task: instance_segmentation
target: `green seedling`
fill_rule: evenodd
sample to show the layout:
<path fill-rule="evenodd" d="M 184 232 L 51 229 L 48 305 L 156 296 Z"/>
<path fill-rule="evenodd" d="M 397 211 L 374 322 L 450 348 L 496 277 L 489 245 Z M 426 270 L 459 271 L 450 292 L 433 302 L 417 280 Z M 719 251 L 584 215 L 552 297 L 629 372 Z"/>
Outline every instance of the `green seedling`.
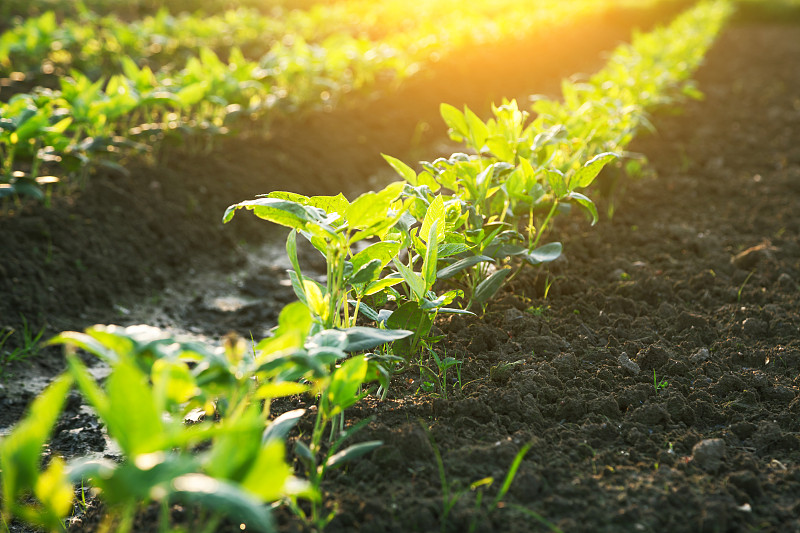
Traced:
<path fill-rule="evenodd" d="M 377 243 L 356 254 L 351 250 L 355 244 L 366 239 L 385 237 L 403 214 L 403 203 L 397 201 L 404 185 L 398 182 L 388 186 L 379 193 L 369 192 L 362 195 L 351 203 L 343 195 L 308 197 L 292 193 L 277 192 L 258 199 L 233 205 L 227 209 L 222 221 L 229 222 L 239 208 L 251 210 L 260 218 L 292 228 L 287 241 L 286 250 L 293 267 L 290 274 L 296 294 L 313 314 L 321 329 L 355 325 L 361 299 L 401 282 L 400 278 L 380 279 L 381 270 L 399 253 L 400 244 L 391 240 Z M 326 259 L 327 269 L 325 286 L 304 276 L 297 257 L 296 233 L 303 235 Z M 355 315 L 350 316 L 348 295 L 355 295 Z"/>
<path fill-rule="evenodd" d="M 244 379 L 239 374 L 249 360 L 231 345 L 222 353 L 214 352 L 196 343 L 180 343 L 152 332 L 94 327 L 83 334 L 66 332 L 52 341 L 86 349 L 106 361 L 112 368 L 103 388 L 99 387 L 76 356 L 68 354 L 69 372 L 87 401 L 96 411 L 123 454 L 123 462 L 115 463 L 99 460 L 79 460 L 68 465 L 69 478 L 76 483 L 86 479 L 100 489 L 111 513 L 119 517 L 119 531 L 130 530 L 136 510 L 149 501 L 159 501 L 164 505 L 176 503 L 199 503 L 220 516 L 230 515 L 259 530 L 268 530 L 272 520 L 262 502 L 273 502 L 289 496 L 313 498 L 314 493 L 310 486 L 292 478 L 290 467 L 285 463 L 283 437 L 288 429 L 284 418 L 270 423 L 259 399 L 266 400 L 302 391 L 307 387 L 275 381 L 270 382 Z M 187 426 L 182 422 L 194 406 L 204 406 L 222 416 L 219 423 L 203 422 Z M 207 449 L 199 456 L 191 451 L 202 444 Z M 261 365 L 249 367 L 268 375 Z M 226 391 L 225 398 L 217 396 L 220 390 Z M 284 338 L 292 333 L 283 331 Z"/>
<path fill-rule="evenodd" d="M 283 309 L 273 335 L 249 350 L 243 339 L 229 338 L 219 350 L 196 342 L 183 342 L 164 336 L 156 328 L 96 326 L 83 333 L 65 332 L 49 342 L 67 345 L 68 373 L 35 403 L 30 415 L 0 443 L 0 460 L 4 474 L 3 518 L 7 522 L 13 516 L 53 529 L 70 507 L 73 497 L 72 484 L 87 481 L 100 490 L 111 515 L 118 520 L 118 531 L 130 530 L 135 512 L 149 501 L 160 502 L 164 509 L 175 503 L 196 503 L 212 511 L 211 525 L 227 514 L 258 530 L 269 530 L 271 522 L 266 503 L 307 499 L 317 511 L 312 521 L 319 526 L 325 521 L 319 515 L 319 483 L 327 470 L 341 466 L 377 445 L 358 444 L 339 451 L 346 436 L 335 439 L 324 455 L 321 446 L 322 434 L 348 407 L 363 397 L 362 383 L 375 380 L 388 385 L 387 359 L 363 355 L 351 358 L 331 373 L 330 367 L 350 353 L 368 350 L 391 341 L 397 333 L 358 327 L 345 330 L 327 330 L 308 337 L 314 319 L 304 304 L 297 302 Z M 60 412 L 60 404 L 73 381 L 103 423 L 123 454 L 120 462 L 78 459 L 66 465 L 54 459 L 42 474 L 38 468 L 39 453 Z M 269 405 L 273 398 L 304 393 L 312 389 L 322 391 L 311 449 L 323 460 L 308 471 L 308 483 L 294 478 L 284 456 L 284 439 L 305 411 L 298 410 L 269 421 Z M 110 365 L 111 372 L 100 387 L 73 351 L 79 348 L 94 354 Z M 20 503 L 24 494 L 36 495 L 37 504 Z"/>
<path fill-rule="evenodd" d="M 441 484 L 443 497 L 443 510 L 440 523 L 442 532 L 446 531 L 449 514 L 461 498 L 470 492 L 475 492 L 474 518 L 470 525 L 469 532 L 474 531 L 477 525 L 477 518 L 482 507 L 484 490 L 494 484 L 494 479 L 489 477 L 473 482 L 467 489 L 455 491 L 448 481 L 444 463 L 438 447 L 427 426 L 421 423 L 422 428 L 428 436 L 433 449 Z M 524 457 L 531 448 L 531 444 L 527 442 L 517 453 L 508 470 L 501 486 L 488 508 L 486 512 L 491 513 L 502 507 L 502 501 L 513 483 L 515 477 Z"/>
<path fill-rule="evenodd" d="M 542 304 L 535 306 L 530 306 L 526 308 L 526 312 L 536 317 L 544 317 L 546 313 L 549 309 L 549 306 Z"/>
<path fill-rule="evenodd" d="M 3 521 L 7 524 L 16 516 L 31 524 L 53 531 L 61 529 L 63 520 L 72 509 L 73 491 L 62 459 L 55 457 L 44 471 L 40 470 L 43 449 L 53 430 L 73 382 L 70 376 L 65 375 L 57 379 L 39 396 L 34 400 L 25 417 L 8 435 L 0 440 L 0 469 L 3 473 L 2 482 L 3 505 L 2 510 Z"/>
<path fill-rule="evenodd" d="M 740 303 L 742 299 L 743 292 L 745 287 L 755 272 L 755 270 L 751 270 L 748 274 L 742 283 L 739 287 L 737 293 L 737 303 Z"/>
<path fill-rule="evenodd" d="M 435 371 L 427 366 L 420 364 L 420 371 L 423 382 L 420 388 L 425 392 L 434 392 L 438 389 L 440 395 L 445 401 L 448 397 L 448 379 L 447 377 L 448 369 L 455 367 L 459 389 L 461 389 L 460 366 L 463 362 L 451 357 L 446 356 L 441 358 L 434 350 L 428 350 L 435 364 Z"/>
<path fill-rule="evenodd" d="M 369 420 L 361 421 L 350 428 L 337 434 L 335 419 L 343 420 L 343 411 L 367 395 L 362 390 L 363 384 L 373 379 L 377 375 L 370 371 L 370 362 L 363 356 L 356 356 L 345 361 L 342 366 L 333 372 L 322 391 L 310 444 L 298 440 L 295 445 L 295 453 L 305 470 L 312 488 L 316 494 L 320 494 L 320 486 L 327 472 L 342 466 L 382 445 L 382 441 L 369 441 L 352 445 L 340 451 L 345 441 L 367 424 Z M 311 500 L 311 514 L 307 515 L 296 503 L 292 507 L 303 519 L 312 524 L 321 532 L 333 517 L 334 514 L 322 515 L 322 503 L 319 497 Z M 323 450 L 323 436 L 329 424 L 333 437 L 327 450 Z"/>
<path fill-rule="evenodd" d="M 669 384 L 667 380 L 666 379 L 660 380 L 658 380 L 656 375 L 656 371 L 654 369 L 653 374 L 653 383 L 655 391 L 658 392 L 662 390 L 667 388 Z"/>
<path fill-rule="evenodd" d="M 13 363 L 22 361 L 37 355 L 40 348 L 40 342 L 45 330 L 44 326 L 36 333 L 31 329 L 25 317 L 21 317 L 23 325 L 21 333 L 21 344 L 12 350 L 4 350 L 4 347 L 16 331 L 10 328 L 0 335 L 0 376 L 5 377 L 5 367 Z"/>

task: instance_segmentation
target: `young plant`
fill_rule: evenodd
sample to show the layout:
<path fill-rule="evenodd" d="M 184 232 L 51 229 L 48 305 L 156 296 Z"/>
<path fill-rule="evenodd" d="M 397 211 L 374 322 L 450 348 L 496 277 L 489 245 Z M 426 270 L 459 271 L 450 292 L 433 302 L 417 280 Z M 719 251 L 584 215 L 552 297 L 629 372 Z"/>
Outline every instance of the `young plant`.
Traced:
<path fill-rule="evenodd" d="M 2 521 L 7 525 L 14 515 L 33 525 L 53 531 L 61 530 L 63 520 L 72 509 L 73 491 L 62 459 L 53 456 L 45 470 L 41 471 L 43 449 L 52 432 L 73 382 L 70 376 L 64 375 L 54 381 L 31 405 L 26 416 L 13 430 L 10 434 L 0 440 L 0 470 L 2 474 Z"/>
<path fill-rule="evenodd" d="M 267 384 L 252 378 L 240 381 L 243 361 L 231 346 L 224 355 L 196 343 L 181 343 L 148 330 L 127 330 L 111 327 L 94 327 L 83 333 L 67 332 L 51 341 L 85 349 L 100 357 L 112 367 L 103 387 L 97 385 L 77 355 L 68 353 L 69 374 L 119 446 L 124 459 L 118 463 L 99 460 L 78 460 L 68 466 L 68 475 L 74 483 L 88 480 L 101 491 L 112 515 L 119 517 L 118 531 L 129 531 L 137 509 L 149 501 L 161 501 L 165 509 L 172 503 L 198 503 L 222 515 L 234 516 L 261 532 L 270 530 L 271 519 L 262 502 L 273 502 L 289 496 L 311 498 L 314 494 L 309 486 L 293 478 L 284 458 L 284 445 L 280 439 L 264 438 L 272 426 L 260 400 L 289 394 L 294 394 L 308 388 L 295 383 L 290 386 L 277 380 Z M 206 420 L 186 427 L 184 421 L 190 417 L 193 406 L 202 406 L 221 417 L 218 425 Z M 201 446 L 207 450 L 198 455 L 192 452 Z M 216 396 L 222 389 L 224 397 Z"/>
<path fill-rule="evenodd" d="M 22 361 L 37 354 L 40 348 L 40 341 L 46 328 L 42 327 L 37 333 L 33 332 L 25 318 L 21 316 L 23 325 L 21 332 L 21 344 L 12 350 L 7 350 L 3 348 L 16 331 L 10 328 L 0 335 L 0 377 L 5 377 L 5 367 L 12 363 Z"/>
<path fill-rule="evenodd" d="M 370 372 L 370 362 L 363 356 L 357 356 L 347 360 L 333 372 L 322 391 L 310 443 L 298 440 L 295 445 L 295 454 L 303 466 L 311 486 L 317 495 L 321 493 L 320 485 L 328 471 L 338 468 L 382 445 L 382 441 L 370 441 L 358 443 L 341 450 L 346 440 L 367 424 L 367 419 L 343 431 L 343 411 L 367 395 L 362 390 L 363 384 L 375 378 L 374 372 Z M 333 517 L 333 513 L 323 515 L 321 497 L 311 500 L 311 512 L 309 516 L 295 503 L 292 507 L 303 519 L 312 524 L 321 532 Z M 323 437 L 330 424 L 331 440 L 329 447 L 324 446 Z M 337 417 L 339 421 L 340 431 L 336 431 L 336 421 Z"/>
<path fill-rule="evenodd" d="M 382 239 L 400 219 L 404 211 L 402 203 L 397 201 L 404 185 L 398 182 L 389 185 L 381 191 L 364 193 L 351 203 L 342 195 L 308 197 L 293 193 L 275 192 L 255 200 L 247 201 L 230 206 L 223 217 L 223 222 L 230 221 L 238 209 L 252 210 L 259 218 L 292 228 L 287 241 L 287 253 L 292 264 L 291 278 L 297 296 L 312 312 L 320 329 L 340 328 L 355 325 L 357 316 L 350 316 L 348 295 L 352 292 L 357 302 L 366 295 L 400 282 L 398 278 L 380 279 L 381 270 L 396 254 L 399 249 L 396 242 L 387 240 L 367 248 L 358 254 L 353 254 L 353 245 L 370 238 Z M 296 245 L 296 233 L 303 235 L 326 259 L 327 269 L 325 286 L 304 276 L 299 264 Z"/>
<path fill-rule="evenodd" d="M 658 380 L 656 375 L 656 371 L 654 369 L 653 374 L 653 383 L 655 391 L 658 392 L 668 387 L 669 383 L 666 379 Z"/>
<path fill-rule="evenodd" d="M 474 482 L 466 489 L 454 491 L 447 479 L 444 463 L 438 447 L 432 435 L 426 426 L 422 425 L 423 430 L 427 434 L 434 452 L 442 489 L 443 501 L 443 511 L 441 517 L 441 532 L 447 531 L 447 522 L 451 511 L 461 498 L 471 491 L 476 493 L 474 508 L 474 517 L 469 528 L 470 532 L 474 531 L 477 525 L 477 518 L 482 509 L 484 489 L 494 484 L 494 478 L 490 477 L 484 478 Z M 498 492 L 486 510 L 490 514 L 501 507 L 501 503 L 511 486 L 524 457 L 531 448 L 531 444 L 527 443 L 517 452 Z"/>
<path fill-rule="evenodd" d="M 433 392 L 438 388 L 440 396 L 446 400 L 448 396 L 448 384 L 447 373 L 448 369 L 455 367 L 459 377 L 458 381 L 460 386 L 460 371 L 459 367 L 463 362 L 449 356 L 440 358 L 432 348 L 429 352 L 435 364 L 435 371 L 427 366 L 421 364 L 420 367 L 421 378 L 424 380 L 420 388 L 425 392 Z"/>

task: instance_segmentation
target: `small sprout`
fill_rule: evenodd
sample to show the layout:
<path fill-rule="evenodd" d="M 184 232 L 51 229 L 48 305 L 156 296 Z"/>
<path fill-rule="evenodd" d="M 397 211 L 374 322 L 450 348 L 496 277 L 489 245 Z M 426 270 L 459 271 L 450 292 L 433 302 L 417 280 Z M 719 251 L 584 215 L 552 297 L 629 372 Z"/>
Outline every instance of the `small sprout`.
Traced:
<path fill-rule="evenodd" d="M 657 378 L 656 372 L 654 369 L 653 374 L 653 382 L 655 391 L 657 392 L 661 390 L 666 388 L 669 384 L 667 380 L 665 379 L 659 381 Z"/>
<path fill-rule="evenodd" d="M 542 304 L 537 306 L 531 306 L 526 309 L 526 312 L 534 316 L 538 317 L 542 317 L 545 313 L 548 308 Z"/>

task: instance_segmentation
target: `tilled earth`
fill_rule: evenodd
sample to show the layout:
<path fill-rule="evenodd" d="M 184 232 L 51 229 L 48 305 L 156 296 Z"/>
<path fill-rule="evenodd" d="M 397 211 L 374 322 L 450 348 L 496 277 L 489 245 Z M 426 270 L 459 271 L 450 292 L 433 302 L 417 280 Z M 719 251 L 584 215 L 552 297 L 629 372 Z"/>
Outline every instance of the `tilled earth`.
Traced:
<path fill-rule="evenodd" d="M 546 270 L 528 271 L 496 298 L 482 318 L 442 318 L 438 324 L 446 337 L 434 349 L 462 361 L 460 382 L 448 375 L 447 392 L 422 393 L 419 368 L 413 366 L 395 378 L 388 400 L 368 399 L 347 411 L 348 422 L 373 416 L 357 440 L 383 439 L 384 446 L 325 481 L 327 503 L 338 512 L 327 531 L 547 531 L 557 527 L 564 531 L 800 532 L 800 96 L 800 26 L 739 23 L 722 35 L 697 77 L 706 101 L 687 104 L 682 114 L 661 114 L 654 120 L 658 133 L 638 141 L 632 149 L 646 155 L 658 177 L 629 183 L 615 203 L 614 216 L 591 228 L 580 217 L 561 221 L 556 237 L 565 244 L 565 256 Z M 74 400 L 60 426 L 55 446 L 68 437 L 102 450 L 100 430 Z M 494 510 L 490 506 L 518 450 L 531 443 L 506 497 Z M 241 285 L 252 293 L 280 290 L 268 268 Z M 460 496 L 445 518 L 444 495 L 435 452 L 440 452 L 450 493 Z M 305 527 L 284 509 L 276 513 L 283 531 L 305 531 Z M 481 500 L 469 484 L 487 477 L 495 478 Z M 308 406 L 298 399 L 285 408 Z"/>

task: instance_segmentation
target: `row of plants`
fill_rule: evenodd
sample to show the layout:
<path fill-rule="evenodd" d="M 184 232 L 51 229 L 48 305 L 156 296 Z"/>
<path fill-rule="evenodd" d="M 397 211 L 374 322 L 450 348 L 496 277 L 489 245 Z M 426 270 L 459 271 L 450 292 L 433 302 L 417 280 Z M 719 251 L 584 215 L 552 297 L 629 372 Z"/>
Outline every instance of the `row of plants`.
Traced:
<path fill-rule="evenodd" d="M 493 17 L 485 16 L 489 3 L 458 17 L 442 16 L 456 8 L 451 0 L 428 1 L 413 18 L 404 2 L 380 2 L 367 9 L 362 0 L 355 0 L 297 14 L 288 33 L 270 45 L 269 52 L 257 59 L 248 58 L 239 47 L 229 47 L 222 53 L 192 39 L 210 33 L 216 35 L 218 25 L 241 28 L 241 32 L 260 32 L 257 21 L 238 27 L 239 22 L 250 19 L 246 13 L 232 14 L 230 21 L 214 19 L 201 23 L 190 17 L 171 25 L 167 14 L 151 19 L 149 31 L 117 22 L 103 29 L 81 21 L 57 23 L 53 14 L 45 14 L 0 37 L 0 46 L 9 55 L 0 54 L 0 62 L 17 71 L 25 67 L 70 68 L 77 57 L 85 70 L 97 65 L 104 73 L 100 77 L 75 70 L 58 79 L 57 88 L 19 93 L 0 105 L 0 150 L 4 163 L 0 180 L 0 196 L 27 195 L 43 197 L 42 185 L 64 176 L 84 175 L 90 162 L 114 162 L 121 154 L 151 150 L 167 136 L 183 140 L 199 151 L 213 146 L 213 136 L 227 132 L 232 125 L 252 124 L 240 119 L 260 118 L 259 127 L 268 127 L 268 117 L 320 105 L 331 106 L 345 93 L 374 86 L 379 77 L 401 80 L 417 71 L 420 63 L 472 44 L 497 41 L 504 35 L 527 35 L 542 27 L 556 25 L 582 13 L 596 12 L 602 7 L 588 0 L 568 6 L 554 0 L 537 4 L 535 10 L 516 0 L 504 0 L 502 7 L 491 3 Z M 397 30 L 376 40 L 344 31 L 333 31 L 332 19 L 347 24 L 366 19 L 371 21 L 398 20 Z M 147 53 L 167 48 L 174 53 L 183 48 L 182 60 L 172 64 L 174 57 L 162 59 L 168 65 L 154 71 L 145 61 Z M 184 45 L 161 34 L 162 25 L 186 33 Z M 330 34 L 318 42 L 309 42 L 303 35 L 324 35 L 330 30 Z M 325 10 L 342 9 L 337 16 L 332 15 Z M 152 31 L 148 40 L 141 34 Z M 105 72 L 108 62 L 115 65 Z"/>
<path fill-rule="evenodd" d="M 452 0 L 421 1 L 415 9 L 409 9 L 408 2 L 393 0 L 378 3 L 361 0 L 349 0 L 331 4 L 318 4 L 307 10 L 279 10 L 267 17 L 251 9 L 240 8 L 212 16 L 186 13 L 172 16 L 165 8 L 140 20 L 128 22 L 112 15 L 101 16 L 85 7 L 73 18 L 59 19 L 53 11 L 23 20 L 0 36 L 0 76 L 7 76 L 13 72 L 34 76 L 40 72 L 62 74 L 76 69 L 94 79 L 123 72 L 117 58 L 121 55 L 128 56 L 141 66 L 146 64 L 154 70 L 164 67 L 171 71 L 178 70 L 202 48 L 209 48 L 220 57 L 226 58 L 235 44 L 249 60 L 259 59 L 269 52 L 276 43 L 302 41 L 308 44 L 318 44 L 331 36 L 344 34 L 352 38 L 364 38 L 377 44 L 384 43 L 417 58 L 424 52 L 444 53 L 463 42 L 481 43 L 499 39 L 501 35 L 527 35 L 531 28 L 538 28 L 578 15 L 598 12 L 611 6 L 582 0 L 568 9 L 556 1 L 541 2 L 532 8 L 516 0 L 497 2 L 476 2 L 468 13 L 448 17 L 459 5 Z M 630 0 L 613 0 L 615 6 L 625 6 Z"/>
<path fill-rule="evenodd" d="M 301 40 L 309 44 L 318 44 L 334 34 L 346 34 L 353 37 L 366 37 L 373 41 L 401 31 L 396 25 L 389 32 L 378 28 L 389 11 L 384 3 L 365 4 L 352 0 L 332 5 L 319 3 L 307 10 L 278 10 L 267 16 L 253 9 L 239 8 L 211 16 L 192 13 L 171 14 L 165 7 L 153 15 L 129 22 L 111 14 L 101 15 L 84 7 L 74 17 L 59 19 L 54 11 L 48 11 L 39 16 L 25 19 L 0 37 L 0 76 L 8 76 L 12 71 L 22 73 L 29 79 L 41 73 L 63 75 L 75 68 L 93 79 L 122 73 L 118 56 L 127 56 L 141 66 L 147 64 L 151 69 L 180 70 L 189 58 L 197 56 L 200 49 L 208 48 L 222 58 L 226 58 L 235 44 L 249 60 L 262 58 L 279 40 L 288 43 Z"/>
<path fill-rule="evenodd" d="M 365 0 L 343 0 L 335 3 L 317 3 L 304 10 L 275 8 L 264 14 L 253 8 L 240 7 L 209 16 L 201 12 L 172 13 L 165 7 L 140 19 L 129 21 L 108 12 L 96 11 L 83 2 L 75 2 L 75 15 L 60 18 L 52 9 L 34 17 L 18 18 L 0 41 L 0 75 L 6 74 L 10 65 L 20 72 L 34 73 L 44 67 L 46 71 L 76 68 L 90 74 L 84 67 L 107 75 L 105 68 L 113 68 L 113 56 L 123 54 L 133 57 L 137 62 L 150 61 L 150 66 L 175 63 L 174 55 L 185 55 L 201 47 L 207 47 L 224 56 L 235 42 L 251 60 L 265 54 L 276 41 L 303 39 L 311 44 L 339 32 L 380 42 L 391 35 L 413 32 L 430 36 L 436 41 L 460 36 L 469 27 L 474 35 L 469 39 L 486 39 L 479 34 L 507 29 L 509 21 L 518 19 L 518 31 L 532 22 L 537 25 L 562 16 L 558 12 L 591 12 L 609 8 L 581 0 L 568 11 L 552 0 L 533 7 L 524 5 L 517 0 L 503 0 L 499 2 L 474 1 L 470 11 L 455 17 L 450 16 L 459 5 L 454 0 L 417 1 L 411 10 L 408 3 L 397 0 L 376 3 Z M 622 6 L 632 2 L 628 0 L 614 0 L 613 4 Z M 406 43 L 412 45 L 419 40 L 411 37 Z"/>
<path fill-rule="evenodd" d="M 564 103 L 538 101 L 540 113 L 534 121 L 512 101 L 493 108 L 493 118 L 483 122 L 474 112 L 442 105 L 442 115 L 453 137 L 473 150 L 422 164 L 419 172 L 393 157 L 384 156 L 403 179 L 349 201 L 342 195 L 309 197 L 281 191 L 230 206 L 222 220 L 229 221 L 241 208 L 290 229 L 285 248 L 293 269 L 288 273 L 299 301 L 284 307 L 272 336 L 251 345 L 231 337 L 219 348 L 167 338 L 150 330 L 96 326 L 83 333 L 67 332 L 49 342 L 67 345 L 68 370 L 34 401 L 27 415 L 0 444 L 5 524 L 14 516 L 55 531 L 73 509 L 76 486 L 92 486 L 109 506 L 108 527 L 129 531 L 137 510 L 150 503 L 160 507 L 165 525 L 173 503 L 196 504 L 208 510 L 207 530 L 214 530 L 225 515 L 261 532 L 272 530 L 268 505 L 285 505 L 320 531 L 329 522 L 319 486 L 328 472 L 382 445 L 376 440 L 346 444 L 369 420 L 345 427 L 343 412 L 370 392 L 368 384 L 376 381 L 378 395 L 385 393 L 395 366 L 408 364 L 437 341 L 432 328 L 439 313 L 479 313 L 493 295 L 525 265 L 539 265 L 560 257 L 561 243 L 546 241 L 556 217 L 578 205 L 596 222 L 598 211 L 587 193 L 601 170 L 622 156 L 631 136 L 646 122 L 642 103 L 661 104 L 687 92 L 688 76 L 733 10 L 726 0 L 705 0 L 663 29 L 638 37 L 615 52 L 607 67 L 584 84 L 565 84 Z M 69 391 L 74 385 L 95 411 L 120 449 L 120 462 L 77 459 L 67 464 L 51 455 L 42 468 L 41 456 Z M 271 417 L 271 400 L 302 393 L 314 398 L 312 431 L 294 439 L 292 468 L 286 456 L 286 437 L 305 413 L 302 409 Z M 298 234 L 325 257 L 328 270 L 324 284 L 305 274 L 297 258 Z M 76 352 L 78 348 L 102 358 L 111 374 L 98 386 Z M 573 107 L 584 119 L 557 125 L 554 120 Z M 502 499 L 522 458 L 519 453 L 494 503 Z M 590 87 L 595 85 L 612 96 L 595 107 Z M 584 121 L 593 124 L 585 138 Z"/>
<path fill-rule="evenodd" d="M 288 9 L 295 10 L 308 9 L 320 4 L 334 4 L 346 0 L 204 0 L 201 7 L 194 0 L 84 0 L 72 2 L 64 2 L 60 0 L 6 0 L 0 7 L 0 20 L 9 20 L 15 17 L 28 18 L 40 15 L 48 11 L 53 11 L 61 18 L 75 17 L 85 8 L 102 15 L 115 14 L 126 20 L 135 20 L 154 14 L 163 9 L 167 9 L 171 14 L 192 13 L 202 13 L 213 15 L 240 8 L 256 9 L 263 14 L 271 14 L 278 10 Z"/>

